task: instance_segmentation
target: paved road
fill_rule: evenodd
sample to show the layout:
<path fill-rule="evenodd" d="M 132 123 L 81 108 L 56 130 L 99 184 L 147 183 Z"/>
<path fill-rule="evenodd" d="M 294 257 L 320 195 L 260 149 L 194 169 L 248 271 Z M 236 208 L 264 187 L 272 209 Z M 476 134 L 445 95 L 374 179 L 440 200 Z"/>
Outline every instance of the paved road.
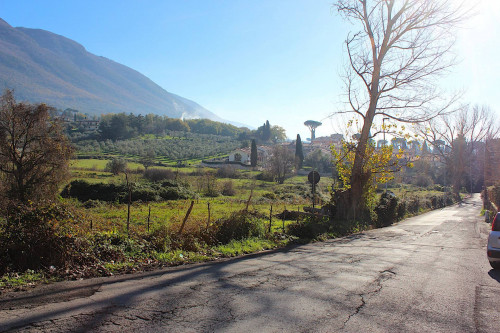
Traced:
<path fill-rule="evenodd" d="M 412 218 L 393 226 L 322 243 L 312 244 L 225 261 L 126 276 L 60 283 L 29 292 L 0 296 L 0 331 L 6 330 L 34 332 L 227 332 L 498 332 L 500 325 L 500 273 L 490 270 L 485 254 L 487 226 L 479 215 L 480 201 L 477 196 L 465 203 Z"/>

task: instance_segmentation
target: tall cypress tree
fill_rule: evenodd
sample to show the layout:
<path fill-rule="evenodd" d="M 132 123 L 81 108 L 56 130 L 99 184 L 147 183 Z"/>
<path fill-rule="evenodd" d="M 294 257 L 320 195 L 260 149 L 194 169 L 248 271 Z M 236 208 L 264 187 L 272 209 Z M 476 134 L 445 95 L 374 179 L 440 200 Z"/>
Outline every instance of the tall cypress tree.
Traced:
<path fill-rule="evenodd" d="M 267 119 L 265 125 L 264 123 L 263 134 L 263 141 L 267 142 L 268 141 L 271 139 L 271 129 L 270 124 L 268 120 Z"/>
<path fill-rule="evenodd" d="M 297 169 L 303 168 L 302 167 L 304 159 L 303 148 L 300 135 L 298 133 L 297 136 L 296 143 L 295 158 L 297 162 Z"/>
<path fill-rule="evenodd" d="M 251 153 L 250 158 L 251 166 L 254 167 L 257 165 L 257 161 L 258 157 L 257 148 L 255 139 L 252 139 L 251 146 Z"/>

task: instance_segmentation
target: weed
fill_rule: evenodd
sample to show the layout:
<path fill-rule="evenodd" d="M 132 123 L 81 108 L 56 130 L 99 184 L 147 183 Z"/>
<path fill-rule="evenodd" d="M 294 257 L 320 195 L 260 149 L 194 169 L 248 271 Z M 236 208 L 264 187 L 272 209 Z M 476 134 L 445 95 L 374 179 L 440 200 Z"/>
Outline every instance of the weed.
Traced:
<path fill-rule="evenodd" d="M 270 240 L 254 237 L 241 240 L 233 240 L 228 243 L 224 245 L 220 245 L 214 248 L 214 251 L 219 252 L 223 256 L 229 257 L 234 256 L 261 251 L 268 249 L 274 249 L 277 245 L 276 243 Z"/>

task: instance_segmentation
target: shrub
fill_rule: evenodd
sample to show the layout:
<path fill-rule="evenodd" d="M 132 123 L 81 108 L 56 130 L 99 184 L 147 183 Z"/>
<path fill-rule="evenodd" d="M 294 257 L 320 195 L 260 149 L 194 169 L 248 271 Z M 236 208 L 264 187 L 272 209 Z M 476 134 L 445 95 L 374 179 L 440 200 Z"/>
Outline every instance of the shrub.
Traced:
<path fill-rule="evenodd" d="M 262 237 L 265 233 L 265 225 L 264 221 L 265 217 L 253 212 L 240 211 L 234 213 L 228 218 L 217 223 L 217 230 L 215 236 L 216 241 L 222 244 L 226 244 L 233 240 L 238 240 L 253 237 Z"/>
<path fill-rule="evenodd" d="M 397 220 L 403 220 L 407 212 L 407 206 L 406 201 L 402 201 L 398 203 L 396 211 L 397 211 Z"/>
<path fill-rule="evenodd" d="M 103 184 L 103 183 L 92 184 L 82 180 L 75 180 L 66 186 L 60 196 L 76 198 L 80 201 L 85 202 L 92 200 L 99 200 L 109 202 L 126 202 L 128 198 L 128 190 L 126 185 Z M 194 195 L 185 185 L 170 180 L 159 184 L 157 183 L 149 185 L 141 184 L 133 184 L 131 193 L 132 201 L 152 201 L 169 200 L 186 199 L 190 198 Z"/>
<path fill-rule="evenodd" d="M 163 224 L 156 228 L 148 235 L 146 239 L 150 242 L 154 250 L 158 252 L 165 252 L 171 248 L 170 230 L 167 225 Z"/>
<path fill-rule="evenodd" d="M 225 181 L 222 185 L 222 192 L 221 190 L 222 195 L 229 196 L 233 196 L 236 194 L 236 190 L 234 189 L 234 185 L 233 181 L 229 180 L 230 181 Z"/>
<path fill-rule="evenodd" d="M 153 182 L 157 182 L 165 180 L 171 180 L 175 179 L 175 172 L 169 169 L 153 168 L 148 168 L 144 173 L 144 177 L 150 181 Z"/>
<path fill-rule="evenodd" d="M 488 193 L 489 197 L 489 200 L 496 205 L 497 208 L 500 209 L 500 185 L 495 185 L 497 186 L 492 186 L 487 188 Z"/>
<path fill-rule="evenodd" d="M 93 208 L 100 207 L 102 204 L 102 202 L 98 200 L 94 200 L 90 199 L 85 202 L 83 206 L 86 208 Z"/>
<path fill-rule="evenodd" d="M 433 180 L 432 179 L 429 175 L 421 173 L 419 173 L 416 177 L 414 181 L 414 185 L 422 187 L 427 187 L 433 184 Z"/>
<path fill-rule="evenodd" d="M 50 203 L 48 204 L 12 207 L 0 233 L 0 275 L 10 271 L 24 271 L 28 269 L 36 270 L 53 266 L 60 268 L 66 267 L 72 262 L 80 263 L 87 260 L 83 254 L 88 253 L 86 242 L 75 241 L 73 230 L 80 221 L 68 208 Z"/>
<path fill-rule="evenodd" d="M 235 167 L 231 165 L 225 165 L 217 169 L 216 174 L 217 177 L 222 178 L 238 178 L 238 173 Z"/>
<path fill-rule="evenodd" d="M 105 170 L 112 173 L 116 175 L 120 173 L 125 172 L 127 167 L 127 162 L 123 159 L 119 158 L 115 158 L 110 161 L 106 164 Z"/>
<path fill-rule="evenodd" d="M 92 184 L 87 182 L 83 180 L 74 180 L 64 188 L 60 195 L 63 197 L 68 197 L 77 198 L 80 202 L 85 202 L 89 200 L 99 200 L 109 202 L 113 202 L 121 200 L 126 194 L 127 190 L 125 185 L 106 184 L 102 183 Z"/>
<path fill-rule="evenodd" d="M 93 252 L 97 258 L 103 261 L 121 261 L 128 257 L 140 257 L 147 253 L 151 252 L 153 249 L 152 245 L 140 238 L 133 238 L 129 237 L 125 234 L 114 232 L 105 232 L 94 234 L 92 238 Z"/>
<path fill-rule="evenodd" d="M 264 171 L 260 173 L 256 176 L 257 181 L 258 180 L 266 181 L 270 182 L 274 181 L 274 177 L 273 174 L 267 171 Z"/>
<path fill-rule="evenodd" d="M 444 186 L 439 184 L 434 184 L 436 185 L 430 186 L 431 191 L 432 190 L 439 191 L 439 192 L 443 192 L 445 191 L 445 187 Z"/>
<path fill-rule="evenodd" d="M 431 204 L 431 208 L 434 209 L 442 208 L 446 206 L 446 204 L 444 196 L 441 195 L 439 196 L 434 195 L 429 198 Z"/>
<path fill-rule="evenodd" d="M 420 206 L 420 202 L 418 198 L 411 198 L 407 203 L 407 211 L 412 214 L 415 214 L 419 212 Z"/>
<path fill-rule="evenodd" d="M 387 226 L 391 224 L 396 220 L 397 216 L 397 212 L 398 200 L 394 193 L 389 191 L 385 191 L 381 196 L 378 204 L 375 208 L 375 212 L 377 215 L 377 221 L 376 225 L 379 227 Z"/>
<path fill-rule="evenodd" d="M 156 187 L 144 185 L 135 185 L 133 186 L 132 187 L 131 196 L 131 200 L 134 201 L 141 201 L 145 202 L 156 201 L 160 201 L 161 199 L 160 190 Z M 128 194 L 125 194 L 124 201 L 126 201 L 126 195 Z"/>
<path fill-rule="evenodd" d="M 327 218 L 313 217 L 307 217 L 305 220 L 293 223 L 287 226 L 287 233 L 298 238 L 308 240 L 317 238 L 319 235 L 324 234 L 330 231 L 331 224 Z"/>
<path fill-rule="evenodd" d="M 455 202 L 453 198 L 453 194 L 449 192 L 448 191 L 445 195 L 445 198 L 444 199 L 447 207 L 448 206 L 454 204 Z"/>
<path fill-rule="evenodd" d="M 272 192 L 267 192 L 263 194 L 262 197 L 267 198 L 265 199 L 275 200 L 276 198 L 276 194 Z"/>

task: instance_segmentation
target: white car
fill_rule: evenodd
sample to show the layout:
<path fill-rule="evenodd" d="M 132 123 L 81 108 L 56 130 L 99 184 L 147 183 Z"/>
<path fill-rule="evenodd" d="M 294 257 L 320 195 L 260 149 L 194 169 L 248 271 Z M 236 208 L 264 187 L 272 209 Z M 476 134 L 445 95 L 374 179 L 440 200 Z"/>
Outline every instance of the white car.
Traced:
<path fill-rule="evenodd" d="M 487 255 L 490 264 L 493 269 L 500 269 L 500 212 L 496 214 L 496 215 L 492 224 L 492 228 L 488 238 Z"/>

